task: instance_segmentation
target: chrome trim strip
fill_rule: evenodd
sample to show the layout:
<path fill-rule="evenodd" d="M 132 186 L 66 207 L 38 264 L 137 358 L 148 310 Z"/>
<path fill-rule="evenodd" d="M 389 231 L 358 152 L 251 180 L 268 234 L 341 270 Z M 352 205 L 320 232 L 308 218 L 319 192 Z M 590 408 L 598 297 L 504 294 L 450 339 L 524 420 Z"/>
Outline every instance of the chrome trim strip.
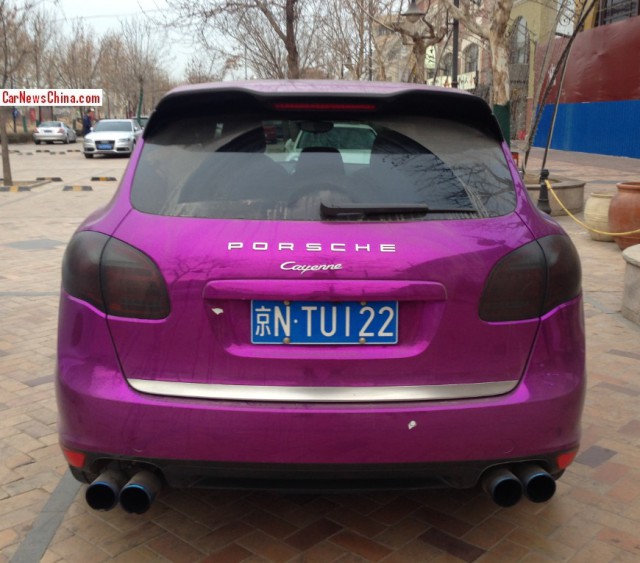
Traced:
<path fill-rule="evenodd" d="M 265 402 L 297 402 L 301 403 L 326 402 L 334 403 L 365 402 L 431 401 L 436 400 L 471 399 L 506 394 L 517 386 L 518 380 L 472 384 L 366 387 L 309 387 L 237 385 L 190 383 L 171 381 L 158 381 L 138 379 L 128 379 L 129 384 L 136 390 L 148 394 L 200 399 Z"/>

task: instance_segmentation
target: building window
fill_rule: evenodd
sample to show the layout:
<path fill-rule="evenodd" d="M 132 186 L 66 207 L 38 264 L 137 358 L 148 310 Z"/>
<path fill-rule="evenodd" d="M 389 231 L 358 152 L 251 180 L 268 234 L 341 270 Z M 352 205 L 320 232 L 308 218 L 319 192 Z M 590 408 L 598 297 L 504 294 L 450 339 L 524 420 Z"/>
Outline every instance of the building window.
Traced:
<path fill-rule="evenodd" d="M 633 17 L 639 15 L 639 4 L 638 0 L 601 0 L 598 15 L 598 25 L 605 25 Z"/>
<path fill-rule="evenodd" d="M 519 17 L 515 22 L 511 30 L 510 63 L 513 64 L 527 64 L 529 61 L 529 33 L 526 21 L 523 17 Z"/>
<path fill-rule="evenodd" d="M 467 73 L 474 72 L 478 70 L 478 64 L 479 50 L 477 44 L 470 44 L 464 51 L 464 72 Z"/>
<path fill-rule="evenodd" d="M 453 73 L 453 54 L 449 52 L 444 55 L 442 59 L 441 66 L 444 76 L 448 76 L 451 77 Z"/>

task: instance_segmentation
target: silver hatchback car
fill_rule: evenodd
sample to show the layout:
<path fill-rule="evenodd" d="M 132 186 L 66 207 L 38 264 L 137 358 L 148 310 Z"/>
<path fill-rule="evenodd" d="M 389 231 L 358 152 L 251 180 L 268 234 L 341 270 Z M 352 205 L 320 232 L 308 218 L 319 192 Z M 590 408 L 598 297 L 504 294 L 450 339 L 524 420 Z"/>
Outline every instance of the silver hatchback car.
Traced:
<path fill-rule="evenodd" d="M 85 158 L 92 158 L 95 154 L 112 155 L 130 155 L 142 133 L 142 128 L 133 119 L 104 119 L 97 122 L 90 133 L 84 137 L 83 150 Z"/>

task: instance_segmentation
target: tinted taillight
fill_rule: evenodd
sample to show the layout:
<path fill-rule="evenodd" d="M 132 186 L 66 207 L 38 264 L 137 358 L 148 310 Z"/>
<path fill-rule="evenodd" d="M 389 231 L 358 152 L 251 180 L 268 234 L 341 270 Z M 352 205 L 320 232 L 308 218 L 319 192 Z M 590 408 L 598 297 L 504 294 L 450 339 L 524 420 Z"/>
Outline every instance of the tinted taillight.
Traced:
<path fill-rule="evenodd" d="M 581 271 L 579 259 L 575 248 L 567 236 L 552 235 L 525 245 L 513 251 L 501 259 L 492 269 L 485 286 L 479 309 L 480 319 L 491 322 L 500 322 L 530 319 L 542 316 L 557 306 L 578 296 L 581 291 Z"/>
<path fill-rule="evenodd" d="M 144 253 L 122 242 L 99 233 L 89 232 L 81 232 L 74 236 L 67 249 L 63 263 L 63 288 L 71 295 L 79 299 L 86 301 L 109 315 L 132 318 L 153 319 L 165 318 L 169 313 L 169 300 L 165 282 L 155 263 Z"/>
<path fill-rule="evenodd" d="M 546 295 L 543 305 L 542 314 L 546 313 L 559 305 L 576 297 L 581 294 L 581 267 L 578 253 L 569 238 L 564 236 L 548 236 L 539 241 L 544 251 L 547 263 L 548 278 Z"/>
<path fill-rule="evenodd" d="M 68 244 L 64 256 L 62 268 L 62 286 L 67 293 L 79 299 L 87 302 L 99 309 L 104 311 L 100 279 L 100 259 L 108 238 L 105 234 L 90 232 L 82 232 L 75 235 Z"/>
<path fill-rule="evenodd" d="M 101 277 L 104 297 L 108 313 L 115 316 L 155 319 L 160 319 L 169 315 L 169 303 L 167 289 L 163 278 L 155 263 L 146 255 L 134 248 L 115 239 L 110 239 L 103 252 L 101 267 Z"/>

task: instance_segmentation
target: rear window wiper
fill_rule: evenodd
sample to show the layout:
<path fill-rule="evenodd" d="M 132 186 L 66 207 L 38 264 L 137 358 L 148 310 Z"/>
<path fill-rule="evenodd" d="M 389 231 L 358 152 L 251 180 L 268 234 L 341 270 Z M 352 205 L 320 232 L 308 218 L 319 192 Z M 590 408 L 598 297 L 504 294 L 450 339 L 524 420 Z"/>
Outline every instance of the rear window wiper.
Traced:
<path fill-rule="evenodd" d="M 386 204 L 370 203 L 344 203 L 337 205 L 328 205 L 321 201 L 320 208 L 320 213 L 323 218 L 357 216 L 386 215 L 409 214 L 448 213 L 477 213 L 476 209 L 432 209 L 427 204 L 413 203 L 390 203 Z"/>

